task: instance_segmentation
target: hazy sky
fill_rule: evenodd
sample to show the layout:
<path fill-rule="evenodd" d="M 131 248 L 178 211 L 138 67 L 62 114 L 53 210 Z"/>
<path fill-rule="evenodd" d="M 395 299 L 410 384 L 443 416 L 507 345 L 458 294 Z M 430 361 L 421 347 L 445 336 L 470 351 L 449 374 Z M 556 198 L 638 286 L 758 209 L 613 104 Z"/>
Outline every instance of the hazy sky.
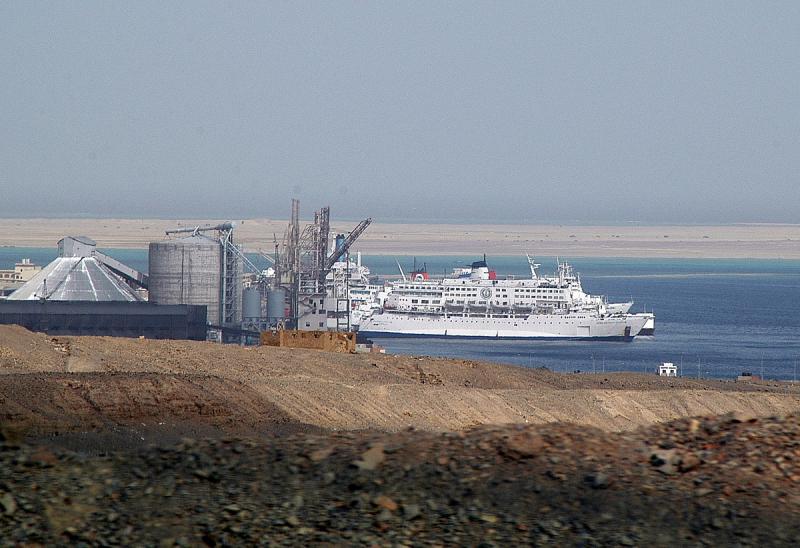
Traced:
<path fill-rule="evenodd" d="M 305 217 L 324 204 L 340 219 L 549 222 L 800 222 L 800 2 L 463 2 L 129 2 L 38 2 L 28 0 L 0 2 L 0 216 L 288 217 L 290 197 L 300 197 Z"/>

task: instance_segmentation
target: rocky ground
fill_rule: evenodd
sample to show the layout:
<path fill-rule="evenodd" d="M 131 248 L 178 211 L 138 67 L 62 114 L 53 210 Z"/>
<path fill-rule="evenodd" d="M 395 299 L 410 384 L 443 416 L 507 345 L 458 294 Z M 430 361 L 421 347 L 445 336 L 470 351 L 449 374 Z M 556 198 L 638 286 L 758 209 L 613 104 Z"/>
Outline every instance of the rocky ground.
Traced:
<path fill-rule="evenodd" d="M 621 434 L 572 425 L 483 427 L 459 433 L 422 432 L 301 434 L 258 441 L 231 439 L 212 441 L 183 440 L 179 445 L 91 456 L 42 446 L 21 445 L 7 431 L 0 455 L 0 545 L 341 545 L 464 545 L 501 546 L 520 545 L 643 546 L 796 545 L 800 540 L 800 417 L 756 419 L 730 415 L 716 418 L 685 419 Z"/>
<path fill-rule="evenodd" d="M 406 356 L 352 355 L 270 348 L 243 348 L 206 343 L 79 337 L 50 337 L 0 325 L 0 546 L 91 545 L 540 545 L 796 545 L 800 540 L 800 400 L 797 386 L 784 383 L 742 383 L 623 374 L 566 374 L 469 361 Z"/>

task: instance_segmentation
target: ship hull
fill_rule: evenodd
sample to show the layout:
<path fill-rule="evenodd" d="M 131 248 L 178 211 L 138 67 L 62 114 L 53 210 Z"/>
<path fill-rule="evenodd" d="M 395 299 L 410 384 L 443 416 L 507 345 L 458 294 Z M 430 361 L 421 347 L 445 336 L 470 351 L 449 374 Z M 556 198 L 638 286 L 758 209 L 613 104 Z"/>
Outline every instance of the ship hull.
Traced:
<path fill-rule="evenodd" d="M 601 317 L 585 314 L 565 315 L 532 315 L 522 318 L 453 317 L 441 315 L 414 315 L 402 313 L 384 313 L 376 314 L 363 321 L 359 331 L 367 336 L 382 337 L 424 337 L 485 339 L 596 340 L 632 340 L 634 336 L 638 335 L 647 319 L 631 315 L 624 315 Z"/>
<path fill-rule="evenodd" d="M 368 338 L 424 338 L 447 339 L 478 340 L 540 340 L 563 341 L 597 341 L 620 342 L 631 342 L 635 337 L 633 336 L 595 336 L 591 337 L 553 336 L 504 336 L 483 334 L 467 335 L 438 334 L 422 333 L 406 333 L 374 331 L 365 331 L 359 330 L 358 333 Z"/>
<path fill-rule="evenodd" d="M 654 314 L 650 313 L 641 313 L 636 316 L 644 316 L 647 320 L 642 328 L 637 336 L 654 336 L 655 332 L 655 318 Z"/>

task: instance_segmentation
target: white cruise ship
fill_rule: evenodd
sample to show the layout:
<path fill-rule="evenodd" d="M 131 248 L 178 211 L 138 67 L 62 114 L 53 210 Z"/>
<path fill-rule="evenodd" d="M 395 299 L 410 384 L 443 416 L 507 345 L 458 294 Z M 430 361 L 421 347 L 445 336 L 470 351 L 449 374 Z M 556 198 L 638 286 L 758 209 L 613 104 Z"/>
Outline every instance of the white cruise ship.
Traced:
<path fill-rule="evenodd" d="M 498 279 L 495 272 L 489 269 L 484 258 L 467 268 L 454 270 L 452 276 L 432 281 L 424 271 L 412 273 L 411 278 L 391 283 L 382 309 L 361 321 L 359 331 L 367 336 L 416 336 L 542 339 L 594 339 L 629 340 L 638 335 L 647 322 L 655 320 L 652 315 L 629 314 L 632 302 L 608 304 L 603 297 L 589 295 L 583 291 L 579 277 L 568 264 L 559 262 L 557 275 L 547 277 L 538 275 L 538 264 L 528 257 L 532 277 L 523 279 Z"/>
<path fill-rule="evenodd" d="M 370 269 L 361 263 L 361 252 L 357 252 L 355 261 L 347 259 L 335 262 L 326 277 L 326 287 L 327 297 L 326 308 L 328 312 L 327 324 L 328 330 L 337 330 L 341 328 L 352 329 L 357 329 L 362 318 L 370 315 L 380 307 L 386 296 L 384 285 L 370 284 Z"/>

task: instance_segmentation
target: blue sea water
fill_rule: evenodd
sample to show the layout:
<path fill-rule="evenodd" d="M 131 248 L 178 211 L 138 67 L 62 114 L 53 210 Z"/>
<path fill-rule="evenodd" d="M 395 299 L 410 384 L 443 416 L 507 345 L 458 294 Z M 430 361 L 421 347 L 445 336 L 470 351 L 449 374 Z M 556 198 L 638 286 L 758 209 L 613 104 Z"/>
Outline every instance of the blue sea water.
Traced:
<path fill-rule="evenodd" d="M 800 356 L 800 260 L 576 258 L 570 261 L 581 274 L 584 287 L 590 293 L 607 295 L 611 301 L 635 300 L 634 311 L 654 311 L 656 315 L 656 336 L 651 338 L 637 338 L 631 342 L 449 340 L 445 339 L 379 338 L 373 339 L 390 353 L 456 357 L 549 368 L 558 371 L 628 371 L 653 372 L 661 361 L 671 361 L 680 366 L 682 375 L 722 378 L 731 378 L 746 370 L 770 378 L 787 380 L 795 378 Z M 11 268 L 15 262 L 25 256 L 44 266 L 56 256 L 55 249 L 21 248 L 0 248 L 0 268 Z M 415 259 L 404 256 L 364 256 L 363 263 L 378 275 L 398 274 L 397 261 L 409 272 Z M 425 262 L 431 275 L 440 275 L 480 257 L 429 256 L 416 258 L 418 266 Z M 501 275 L 526 276 L 529 272 L 525 257 L 489 257 L 486 261 Z M 147 271 L 147 250 L 112 250 L 104 251 L 136 269 Z M 543 272 L 552 272 L 555 267 L 555 257 L 540 257 Z"/>
<path fill-rule="evenodd" d="M 653 372 L 661 361 L 671 361 L 680 366 L 682 375 L 729 378 L 746 371 L 778 379 L 793 379 L 800 356 L 800 261 L 782 260 L 578 258 L 570 261 L 581 274 L 584 289 L 593 294 L 605 294 L 612 301 L 635 300 L 634 311 L 654 311 L 656 315 L 656 335 L 627 342 L 557 341 L 515 341 L 376 338 L 387 352 L 472 358 L 537 367 L 541 366 L 560 371 L 628 371 Z M 489 264 L 501 274 L 526 275 L 530 272 L 524 257 L 487 257 Z M 426 263 L 429 272 L 437 274 L 470 261 L 473 257 L 417 257 L 417 264 Z M 408 268 L 413 258 L 380 257 L 364 263 L 377 272 L 397 272 L 396 258 Z M 538 258 L 544 272 L 555 270 L 555 257 Z"/>

